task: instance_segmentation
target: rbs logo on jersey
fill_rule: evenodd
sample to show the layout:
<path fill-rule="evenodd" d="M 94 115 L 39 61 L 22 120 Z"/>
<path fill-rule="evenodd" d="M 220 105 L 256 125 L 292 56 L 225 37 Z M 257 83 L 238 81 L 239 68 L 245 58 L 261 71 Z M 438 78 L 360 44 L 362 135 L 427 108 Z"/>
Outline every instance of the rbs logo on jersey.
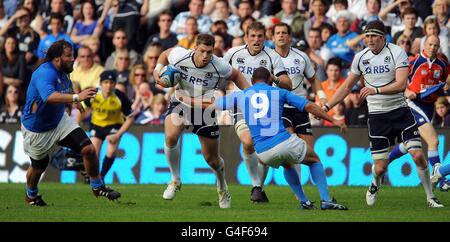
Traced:
<path fill-rule="evenodd" d="M 285 70 L 287 71 L 288 75 L 297 74 L 302 73 L 302 72 L 299 66 L 294 66 L 296 67 L 286 67 Z"/>
<path fill-rule="evenodd" d="M 380 74 L 390 72 L 390 70 L 389 65 L 383 65 L 379 66 L 375 66 L 371 67 L 370 66 L 365 68 L 365 74 Z"/>
<path fill-rule="evenodd" d="M 194 85 L 200 85 L 204 87 L 208 86 L 209 83 L 208 80 L 204 80 L 199 78 L 197 78 L 193 76 L 189 76 L 186 74 L 181 72 L 181 78 L 186 81 L 193 84 Z"/>

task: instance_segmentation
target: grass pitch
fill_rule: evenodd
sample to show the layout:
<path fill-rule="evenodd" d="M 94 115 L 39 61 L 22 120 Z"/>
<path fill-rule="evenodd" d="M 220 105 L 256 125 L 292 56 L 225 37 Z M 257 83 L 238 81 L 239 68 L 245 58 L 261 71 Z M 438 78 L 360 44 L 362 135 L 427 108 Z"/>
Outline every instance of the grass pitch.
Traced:
<path fill-rule="evenodd" d="M 235 222 L 250 222 L 255 221 L 264 222 L 285 221 L 289 222 L 306 221 L 343 221 L 347 222 L 354 221 L 450 221 L 450 193 L 435 191 L 436 195 L 446 207 L 442 209 L 427 208 L 423 187 L 403 188 L 397 188 L 384 186 L 380 192 L 377 203 L 374 207 L 367 207 L 365 200 L 366 187 L 330 187 L 330 192 L 339 202 L 348 206 L 350 211 L 306 211 L 298 209 L 298 203 L 289 187 L 269 185 L 265 189 L 271 202 L 267 204 L 254 204 L 249 201 L 250 186 L 229 185 L 232 196 L 232 208 L 223 210 L 218 207 L 216 190 L 214 186 L 198 185 L 184 185 L 174 201 L 164 201 L 161 197 L 166 185 L 114 185 L 113 187 L 123 194 L 119 201 L 111 202 L 104 198 L 95 198 L 92 194 L 89 185 L 81 184 L 65 185 L 57 183 L 41 183 L 40 191 L 49 207 L 32 207 L 24 203 L 25 184 L 0 184 L 0 222 L 11 221 L 159 221 L 204 222 L 214 221 Z M 311 200 L 318 201 L 319 197 L 316 188 L 311 185 L 307 185 L 303 187 Z"/>

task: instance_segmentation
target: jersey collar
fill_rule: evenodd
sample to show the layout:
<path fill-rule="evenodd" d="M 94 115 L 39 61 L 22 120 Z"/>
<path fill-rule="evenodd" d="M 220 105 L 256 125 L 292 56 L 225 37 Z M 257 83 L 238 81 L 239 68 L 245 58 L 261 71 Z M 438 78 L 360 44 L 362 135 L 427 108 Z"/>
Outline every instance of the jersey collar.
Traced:
<path fill-rule="evenodd" d="M 432 64 L 433 64 L 436 59 L 437 61 L 437 56 L 435 59 L 431 60 L 427 55 L 423 49 L 420 53 L 421 56 L 426 59 L 430 70 L 432 66 Z"/>
<path fill-rule="evenodd" d="M 249 50 L 248 45 L 245 45 L 245 47 L 247 50 L 250 56 L 256 56 L 262 52 L 263 52 L 265 47 L 263 43 L 263 47 L 260 52 L 259 52 L 254 55 L 251 54 Z"/>

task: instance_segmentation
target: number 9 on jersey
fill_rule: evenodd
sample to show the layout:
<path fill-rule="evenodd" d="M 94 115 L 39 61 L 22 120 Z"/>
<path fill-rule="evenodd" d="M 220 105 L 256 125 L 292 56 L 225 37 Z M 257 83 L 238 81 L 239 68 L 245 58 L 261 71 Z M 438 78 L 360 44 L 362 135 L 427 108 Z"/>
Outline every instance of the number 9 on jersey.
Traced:
<path fill-rule="evenodd" d="M 162 68 L 160 72 L 160 79 L 162 83 L 163 83 L 165 87 L 172 87 L 177 85 L 181 79 L 181 73 L 172 65 L 167 65 Z"/>

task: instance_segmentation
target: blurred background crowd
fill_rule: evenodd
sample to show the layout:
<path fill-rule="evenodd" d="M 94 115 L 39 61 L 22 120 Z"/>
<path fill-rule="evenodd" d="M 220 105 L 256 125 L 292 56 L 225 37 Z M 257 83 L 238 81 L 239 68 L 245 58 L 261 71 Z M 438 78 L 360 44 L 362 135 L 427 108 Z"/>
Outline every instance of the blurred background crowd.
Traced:
<path fill-rule="evenodd" d="M 316 70 L 316 76 L 322 83 L 323 88 L 329 99 L 344 81 L 355 53 L 365 48 L 362 31 L 368 22 L 379 19 L 385 23 L 388 32 L 387 40 L 402 47 L 411 58 L 423 49 L 425 35 L 438 34 L 441 42 L 440 55 L 449 58 L 450 0 L 234 0 L 41 0 L 1 0 L 0 5 L 0 123 L 19 123 L 25 94 L 33 71 L 44 57 L 47 49 L 54 41 L 64 39 L 73 43 L 76 58 L 74 70 L 70 75 L 76 92 L 89 87 L 98 87 L 100 74 L 105 70 L 114 70 L 117 74 L 116 88 L 126 94 L 133 104 L 132 108 L 138 112 L 135 122 L 142 125 L 163 125 L 164 115 L 172 90 L 156 86 L 152 73 L 161 52 L 175 46 L 194 48 L 197 33 L 209 33 L 215 36 L 215 55 L 222 56 L 232 47 L 245 44 L 245 30 L 252 21 L 260 21 L 267 27 L 265 48 L 275 48 L 271 38 L 271 29 L 275 23 L 284 22 L 292 26 L 295 47 L 307 53 Z M 330 115 L 350 125 L 365 126 L 367 121 L 367 104 L 359 98 L 359 86 L 355 86 L 346 100 L 330 111 Z M 450 127 L 450 97 L 444 93 L 436 102 L 433 123 L 440 127 Z M 80 116 L 74 108 L 72 115 L 80 122 L 89 122 L 89 115 Z M 231 124 L 231 119 L 225 112 L 218 116 L 221 124 Z M 313 125 L 332 125 L 312 118 Z M 227 87 L 225 82 L 220 88 L 223 95 Z M 315 100 L 312 90 L 309 99 Z"/>

